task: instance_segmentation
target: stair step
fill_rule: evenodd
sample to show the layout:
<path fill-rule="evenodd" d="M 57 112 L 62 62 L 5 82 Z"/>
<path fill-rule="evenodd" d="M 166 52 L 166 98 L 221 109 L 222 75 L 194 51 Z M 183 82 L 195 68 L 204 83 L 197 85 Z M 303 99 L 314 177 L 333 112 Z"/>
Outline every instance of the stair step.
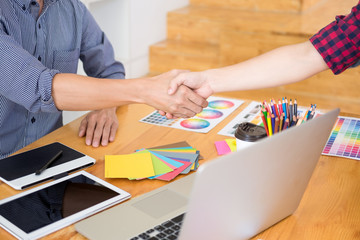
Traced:
<path fill-rule="evenodd" d="M 269 1 L 263 0 L 220 0 L 222 1 L 216 0 L 190 0 L 191 5 L 201 6 L 236 9 L 258 11 L 265 11 L 288 12 L 299 12 L 304 11 L 323 1 L 321 0 L 273 0 Z"/>
<path fill-rule="evenodd" d="M 195 71 L 205 70 L 211 68 L 219 67 L 219 59 L 218 61 L 219 51 L 218 46 L 209 44 L 190 43 L 186 43 L 172 40 L 167 40 L 151 46 L 150 49 L 150 72 L 155 73 L 160 73 L 168 71 L 172 69 L 187 69 Z"/>
<path fill-rule="evenodd" d="M 168 13 L 167 18 L 167 37 L 168 39 L 184 41 L 185 42 L 196 42 L 212 44 L 218 44 L 220 32 L 223 25 L 224 20 L 224 16 L 229 10 L 208 8 L 189 6 Z"/>
<path fill-rule="evenodd" d="M 242 32 L 268 32 L 280 34 L 290 34 L 295 35 L 310 36 L 329 23 L 334 20 L 336 15 L 348 13 L 354 4 L 354 0 L 344 0 L 340 1 L 334 0 L 329 0 L 324 4 L 318 5 L 309 11 L 301 14 L 268 12 L 259 12 L 230 9 L 203 7 L 195 6 L 191 5 L 187 7 L 173 11 L 168 13 L 167 24 L 168 28 L 167 35 L 167 39 L 189 42 L 194 42 L 214 44 L 219 44 L 220 38 L 222 34 L 232 28 L 237 31 Z"/>

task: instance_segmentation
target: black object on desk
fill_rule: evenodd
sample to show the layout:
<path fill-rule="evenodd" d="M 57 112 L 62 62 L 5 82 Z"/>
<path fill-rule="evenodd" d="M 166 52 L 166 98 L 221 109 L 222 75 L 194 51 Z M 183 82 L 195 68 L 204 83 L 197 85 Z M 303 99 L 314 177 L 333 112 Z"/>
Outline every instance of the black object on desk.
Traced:
<path fill-rule="evenodd" d="M 54 143 L 15 155 L 0 160 L 0 179 L 15 189 L 23 189 L 53 178 L 55 178 L 59 175 L 63 176 L 69 173 L 94 164 L 96 160 L 58 142 Z M 44 167 L 41 174 L 35 174 Z M 57 156 L 61 152 L 61 157 Z M 52 158 L 56 158 L 50 162 Z"/>

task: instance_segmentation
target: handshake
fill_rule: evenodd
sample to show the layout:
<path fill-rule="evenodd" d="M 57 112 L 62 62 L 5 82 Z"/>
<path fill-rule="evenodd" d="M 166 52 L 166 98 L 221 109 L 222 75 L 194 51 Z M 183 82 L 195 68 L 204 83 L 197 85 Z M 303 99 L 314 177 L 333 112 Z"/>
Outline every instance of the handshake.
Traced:
<path fill-rule="evenodd" d="M 145 103 L 159 109 L 160 114 L 169 118 L 187 118 L 192 117 L 201 112 L 208 105 L 207 98 L 214 93 L 214 92 L 206 78 L 206 72 L 192 72 L 184 70 L 173 70 L 151 78 L 151 83 L 147 81 L 146 86 L 149 89 L 144 89 L 144 93 L 147 94 Z M 150 87 L 148 87 L 149 85 L 154 85 Z"/>

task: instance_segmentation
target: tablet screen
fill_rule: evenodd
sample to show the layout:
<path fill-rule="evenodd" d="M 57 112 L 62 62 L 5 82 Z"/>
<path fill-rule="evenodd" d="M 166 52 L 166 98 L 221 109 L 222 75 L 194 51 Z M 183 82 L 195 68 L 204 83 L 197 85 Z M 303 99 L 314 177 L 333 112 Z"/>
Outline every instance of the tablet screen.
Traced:
<path fill-rule="evenodd" d="M 4 203 L 0 205 L 0 215 L 26 233 L 34 231 L 72 215 L 80 211 L 121 194 L 83 175 L 78 175 L 63 181 L 59 182 L 55 184 L 20 197 Z"/>

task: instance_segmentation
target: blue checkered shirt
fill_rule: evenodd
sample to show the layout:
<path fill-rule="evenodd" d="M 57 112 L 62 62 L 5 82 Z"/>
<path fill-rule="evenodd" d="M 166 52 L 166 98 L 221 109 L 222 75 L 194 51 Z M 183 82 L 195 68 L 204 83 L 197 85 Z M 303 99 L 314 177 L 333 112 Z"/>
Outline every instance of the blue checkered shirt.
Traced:
<path fill-rule="evenodd" d="M 43 10 L 39 16 L 39 4 L 34 0 L 0 0 L 0 159 L 31 143 L 62 125 L 62 113 L 56 107 L 52 98 L 52 79 L 56 73 L 76 73 L 79 59 L 83 62 L 84 69 L 87 75 L 100 78 L 124 78 L 124 66 L 115 60 L 112 46 L 87 9 L 79 0 L 45 0 Z"/>

